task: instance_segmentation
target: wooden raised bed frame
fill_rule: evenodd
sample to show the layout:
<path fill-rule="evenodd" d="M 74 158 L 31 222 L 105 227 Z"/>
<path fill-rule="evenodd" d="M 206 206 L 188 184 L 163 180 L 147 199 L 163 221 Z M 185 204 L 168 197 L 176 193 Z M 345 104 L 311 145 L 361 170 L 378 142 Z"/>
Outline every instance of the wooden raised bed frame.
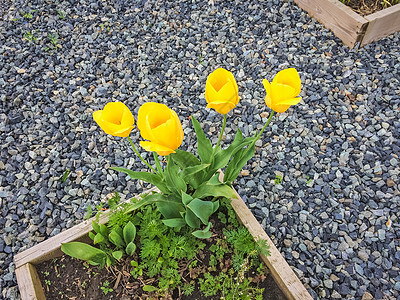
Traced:
<path fill-rule="evenodd" d="M 87 220 L 16 255 L 14 258 L 16 269 L 15 271 L 22 300 L 46 300 L 35 266 L 40 263 L 63 255 L 61 249 L 61 243 L 76 241 L 91 241 L 87 235 L 92 229 L 92 221 L 94 218 Z M 312 298 L 298 278 L 263 229 L 254 216 L 236 192 L 237 198 L 232 199 L 232 206 L 241 222 L 246 226 L 255 239 L 265 239 L 270 247 L 271 256 L 260 256 L 269 269 L 273 278 L 283 292 L 289 300 L 312 300 Z M 104 224 L 108 222 L 109 216 L 109 211 L 105 211 L 99 218 L 99 223 Z"/>
<path fill-rule="evenodd" d="M 400 30 L 400 4 L 395 5 L 369 15 L 362 17 L 347 6 L 338 0 L 294 0 L 295 3 L 328 28 L 332 30 L 335 35 L 342 40 L 344 44 L 351 48 L 360 47 L 387 36 Z"/>

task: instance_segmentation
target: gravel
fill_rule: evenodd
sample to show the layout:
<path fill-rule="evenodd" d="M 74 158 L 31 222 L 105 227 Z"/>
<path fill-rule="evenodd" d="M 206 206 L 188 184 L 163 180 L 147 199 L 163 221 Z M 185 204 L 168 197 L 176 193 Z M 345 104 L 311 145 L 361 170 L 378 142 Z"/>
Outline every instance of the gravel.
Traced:
<path fill-rule="evenodd" d="M 92 112 L 103 107 L 109 101 L 123 101 L 137 114 L 138 106 L 147 101 L 166 103 L 177 111 L 186 130 L 182 149 L 192 150 L 196 140 L 188 118 L 192 114 L 198 118 L 215 143 L 221 122 L 221 116 L 205 107 L 204 86 L 208 74 L 218 67 L 225 67 L 234 73 L 239 85 L 240 103 L 229 115 L 225 142 L 231 141 L 237 127 L 247 135 L 262 127 L 268 116 L 264 101 L 263 77 L 271 80 L 280 69 L 294 67 L 301 73 L 303 102 L 276 116 L 256 148 L 256 154 L 236 181 L 238 191 L 315 299 L 398 299 L 400 295 L 399 157 L 400 153 L 400 33 L 395 34 L 357 50 L 350 50 L 330 32 L 290 1 L 179 1 L 104 1 L 90 0 L 49 2 L 22 1 L 0 3 L 0 67 L 0 290 L 2 299 L 19 299 L 13 260 L 14 255 L 82 221 L 88 205 L 94 206 L 105 201 L 107 195 L 118 190 L 123 197 L 130 197 L 148 186 L 140 182 L 134 182 L 108 168 L 114 165 L 140 170 L 144 169 L 125 140 L 105 135 L 92 120 Z M 276 174 L 281 174 L 282 183 L 275 183 Z M 131 135 L 133 141 L 140 138 L 135 130 Z M 64 183 L 61 179 L 68 169 L 69 174 Z"/>

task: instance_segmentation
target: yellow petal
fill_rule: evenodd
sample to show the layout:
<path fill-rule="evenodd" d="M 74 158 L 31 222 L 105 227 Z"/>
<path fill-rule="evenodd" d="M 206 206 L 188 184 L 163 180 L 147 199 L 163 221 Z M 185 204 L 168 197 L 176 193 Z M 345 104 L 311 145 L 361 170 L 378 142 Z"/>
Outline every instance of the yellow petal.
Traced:
<path fill-rule="evenodd" d="M 157 152 L 158 155 L 165 156 L 171 153 L 175 153 L 175 151 L 174 150 L 164 146 L 160 145 L 159 144 L 147 141 L 141 141 L 140 143 L 143 148 L 147 151 L 153 152 L 153 151 Z"/>
<path fill-rule="evenodd" d="M 222 114 L 226 114 L 232 109 L 236 106 L 232 103 L 228 102 L 212 102 L 214 103 L 209 103 L 207 106 L 207 108 L 211 108 L 215 109 L 218 113 Z"/>
<path fill-rule="evenodd" d="M 279 102 L 279 105 L 295 105 L 299 103 L 300 102 L 302 98 L 301 97 L 298 97 L 294 98 L 283 100 Z"/>
<path fill-rule="evenodd" d="M 154 128 L 158 126 L 169 119 L 169 109 L 166 105 L 158 103 L 152 102 L 145 103 L 139 108 L 138 115 L 137 125 L 140 131 L 141 136 L 145 139 L 150 140 L 153 138 L 152 132 L 152 128 Z"/>
<path fill-rule="evenodd" d="M 229 75 L 232 73 L 223 68 L 219 68 L 217 69 L 209 75 L 207 79 L 216 92 L 218 92 L 228 81 L 229 83 Z"/>
<path fill-rule="evenodd" d="M 277 83 L 291 86 L 294 90 L 294 96 L 296 96 L 300 93 L 301 89 L 301 80 L 299 75 L 296 69 L 294 68 L 288 68 L 277 73 L 273 80 L 273 83 Z"/>
<path fill-rule="evenodd" d="M 277 83 L 272 82 L 271 87 L 271 98 L 272 102 L 278 104 L 283 100 L 290 99 L 296 96 L 296 94 L 295 89 L 288 85 Z"/>
<path fill-rule="evenodd" d="M 219 68 L 209 75 L 207 79 L 205 93 L 205 97 L 208 104 L 214 104 L 216 105 L 206 106 L 216 109 L 218 112 L 223 111 L 226 113 L 231 109 L 237 105 L 239 101 L 238 91 L 238 87 L 235 79 L 232 73 L 222 68 Z M 227 105 L 231 108 L 229 110 L 225 109 L 219 109 L 223 102 L 227 103 L 231 103 L 234 105 Z M 215 104 L 218 103 L 218 105 Z"/>

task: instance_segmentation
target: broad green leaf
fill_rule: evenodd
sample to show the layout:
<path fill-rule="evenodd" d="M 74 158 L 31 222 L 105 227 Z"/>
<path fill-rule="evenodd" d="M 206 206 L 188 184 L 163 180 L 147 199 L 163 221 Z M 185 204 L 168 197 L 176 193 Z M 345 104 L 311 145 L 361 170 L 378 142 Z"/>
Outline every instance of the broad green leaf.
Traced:
<path fill-rule="evenodd" d="M 213 213 L 215 213 L 218 209 L 220 205 L 219 200 L 212 202 L 213 204 Z"/>
<path fill-rule="evenodd" d="M 106 258 L 106 262 L 108 268 L 109 267 L 112 265 L 112 261 L 108 255 Z"/>
<path fill-rule="evenodd" d="M 173 201 L 169 201 L 167 202 L 158 202 L 156 203 L 157 207 L 165 219 L 169 219 L 180 218 L 181 215 L 180 214 L 181 211 L 184 211 L 184 207 L 181 203 L 171 202 Z"/>
<path fill-rule="evenodd" d="M 127 204 L 125 212 L 126 214 L 131 212 L 143 206 L 153 203 L 164 201 L 164 202 L 168 202 L 168 201 L 165 195 L 158 193 L 153 193 L 155 194 L 147 195 L 146 197 L 135 203 Z"/>
<path fill-rule="evenodd" d="M 119 233 L 114 229 L 110 232 L 109 236 L 109 240 L 115 245 L 120 248 L 124 248 L 125 247 L 125 243 L 123 239 Z"/>
<path fill-rule="evenodd" d="M 189 209 L 187 209 L 186 212 L 185 217 L 185 221 L 190 227 L 195 228 L 199 228 L 200 226 L 200 219 Z"/>
<path fill-rule="evenodd" d="M 72 257 L 83 260 L 88 261 L 92 261 L 96 262 L 98 261 L 105 260 L 106 254 L 105 252 L 99 249 L 89 245 L 85 243 L 77 242 L 68 242 L 70 243 L 65 243 L 61 245 L 61 250 L 66 254 Z"/>
<path fill-rule="evenodd" d="M 109 231 L 106 225 L 102 224 L 100 226 L 100 233 L 105 237 L 107 237 L 109 235 Z"/>
<path fill-rule="evenodd" d="M 212 234 L 209 230 L 211 227 L 211 222 L 209 222 L 206 228 L 202 230 L 198 230 L 192 233 L 195 237 L 203 239 L 208 238 L 209 238 L 213 235 Z"/>
<path fill-rule="evenodd" d="M 237 152 L 246 146 L 250 144 L 253 140 L 253 138 L 247 138 L 243 140 L 242 134 L 239 128 L 232 143 L 227 149 L 217 152 L 214 159 L 213 168 L 216 170 L 224 168 L 232 157 Z"/>
<path fill-rule="evenodd" d="M 207 168 L 211 164 L 202 164 L 194 166 L 190 167 L 185 167 L 187 168 L 183 169 L 181 173 L 183 178 L 190 176 L 199 172 Z"/>
<path fill-rule="evenodd" d="M 128 244 L 125 250 L 128 255 L 130 256 L 134 255 L 133 254 L 136 250 L 136 245 L 132 242 L 128 243 Z M 131 263 L 132 265 L 132 262 Z"/>
<path fill-rule="evenodd" d="M 174 163 L 172 159 L 167 159 L 167 165 L 165 171 L 165 178 L 166 182 L 168 185 L 169 189 L 179 195 L 181 194 L 181 191 L 186 192 L 187 188 L 187 185 L 184 179 L 178 174 L 179 170 L 179 167 Z"/>
<path fill-rule="evenodd" d="M 125 168 L 117 167 L 112 167 L 113 170 L 125 173 L 129 175 L 131 179 L 135 179 L 142 180 L 151 184 L 157 187 L 164 193 L 169 193 L 169 190 L 167 186 L 160 176 L 156 174 L 147 172 L 135 172 L 131 170 Z"/>
<path fill-rule="evenodd" d="M 94 221 L 92 221 L 92 226 L 93 230 L 97 233 L 100 233 L 100 224 L 99 226 L 98 222 Z"/>
<path fill-rule="evenodd" d="M 189 195 L 184 192 L 182 192 L 182 202 L 185 206 L 189 204 L 191 200 L 192 202 L 193 198 L 193 197 Z"/>
<path fill-rule="evenodd" d="M 156 291 L 157 289 L 156 287 L 148 285 L 144 285 L 143 287 L 143 291 L 148 292 Z"/>
<path fill-rule="evenodd" d="M 212 159 L 212 153 L 213 149 L 210 141 L 206 136 L 204 132 L 201 127 L 200 123 L 192 116 L 191 118 L 195 131 L 197 139 L 197 151 L 200 158 L 203 163 L 210 163 Z"/>
<path fill-rule="evenodd" d="M 99 233 L 95 235 L 94 240 L 94 244 L 96 244 L 100 243 L 104 241 L 104 236 L 100 233 Z"/>
<path fill-rule="evenodd" d="M 205 183 L 198 188 L 192 196 L 195 198 L 197 198 L 201 199 L 210 196 L 217 197 L 221 197 L 234 198 L 237 196 L 236 195 L 232 188 L 225 184 L 215 185 L 209 185 Z"/>
<path fill-rule="evenodd" d="M 93 232 L 89 232 L 89 236 L 93 241 L 95 237 L 96 236 Z"/>
<path fill-rule="evenodd" d="M 181 227 L 186 225 L 186 223 L 184 219 L 182 218 L 176 218 L 172 219 L 163 219 L 162 221 L 166 226 L 171 227 Z"/>
<path fill-rule="evenodd" d="M 119 250 L 120 251 L 116 251 L 112 252 L 112 256 L 117 260 L 120 260 L 121 259 L 123 255 L 123 251 Z"/>
<path fill-rule="evenodd" d="M 212 202 L 210 201 L 205 201 L 195 198 L 186 206 L 204 223 L 202 224 L 207 225 L 208 223 L 209 218 L 213 212 L 214 207 Z"/>
<path fill-rule="evenodd" d="M 176 152 L 169 155 L 171 158 L 182 170 L 188 167 L 189 167 L 201 164 L 200 160 L 195 156 L 192 153 L 178 149 L 174 151 Z"/>
<path fill-rule="evenodd" d="M 230 183 L 234 181 L 237 177 L 244 166 L 247 162 L 249 160 L 254 156 L 255 150 L 255 144 L 253 141 L 248 147 L 237 152 L 226 168 L 224 176 L 224 182 L 226 183 Z"/>
<path fill-rule="evenodd" d="M 136 228 L 134 224 L 130 221 L 124 226 L 123 233 L 123 235 L 125 243 L 128 244 L 134 241 L 136 234 Z"/>

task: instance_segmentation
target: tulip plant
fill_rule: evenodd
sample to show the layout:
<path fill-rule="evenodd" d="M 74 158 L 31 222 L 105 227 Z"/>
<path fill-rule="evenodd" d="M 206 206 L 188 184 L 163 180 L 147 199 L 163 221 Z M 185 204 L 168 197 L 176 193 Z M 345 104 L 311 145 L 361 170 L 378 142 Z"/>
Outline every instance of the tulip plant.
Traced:
<path fill-rule="evenodd" d="M 144 164 L 148 166 L 150 172 L 135 172 L 131 170 L 119 167 L 113 167 L 114 170 L 126 173 L 133 179 L 143 180 L 157 187 L 161 193 L 155 193 L 136 203 L 129 204 L 128 213 L 144 205 L 155 203 L 162 214 L 164 224 L 171 227 L 180 227 L 188 225 L 194 230 L 192 234 L 199 238 L 206 238 L 211 237 L 209 217 L 219 209 L 219 197 L 236 197 L 231 185 L 249 159 L 253 157 L 255 150 L 255 143 L 259 139 L 270 122 L 275 112 L 281 113 L 286 111 L 290 106 L 298 103 L 301 99 L 300 95 L 301 83 L 298 72 L 293 68 L 286 69 L 279 72 L 270 84 L 265 78 L 263 84 L 266 91 L 265 103 L 272 110 L 267 121 L 259 133 L 255 133 L 249 137 L 244 138 L 239 128 L 236 133 L 233 142 L 223 150 L 220 144 L 225 128 L 228 114 L 239 102 L 238 86 L 232 73 L 220 67 L 209 75 L 206 82 L 205 97 L 209 107 L 223 115 L 223 125 L 217 143 L 213 146 L 203 131 L 199 122 L 192 116 L 191 120 L 197 137 L 197 155 L 179 149 L 184 137 L 182 126 L 177 113 L 163 104 L 151 102 L 147 102 L 138 109 L 137 126 L 144 141 L 140 141 L 141 148 L 154 153 L 154 167 L 140 155 L 129 135 L 134 128 L 134 117 L 126 105 L 120 102 L 110 102 L 101 110 L 94 112 L 93 116 L 98 125 L 108 134 L 121 137 L 127 137 L 135 152 Z M 165 156 L 167 165 L 162 166 L 158 156 Z M 224 170 L 223 182 L 219 180 L 220 170 Z"/>

